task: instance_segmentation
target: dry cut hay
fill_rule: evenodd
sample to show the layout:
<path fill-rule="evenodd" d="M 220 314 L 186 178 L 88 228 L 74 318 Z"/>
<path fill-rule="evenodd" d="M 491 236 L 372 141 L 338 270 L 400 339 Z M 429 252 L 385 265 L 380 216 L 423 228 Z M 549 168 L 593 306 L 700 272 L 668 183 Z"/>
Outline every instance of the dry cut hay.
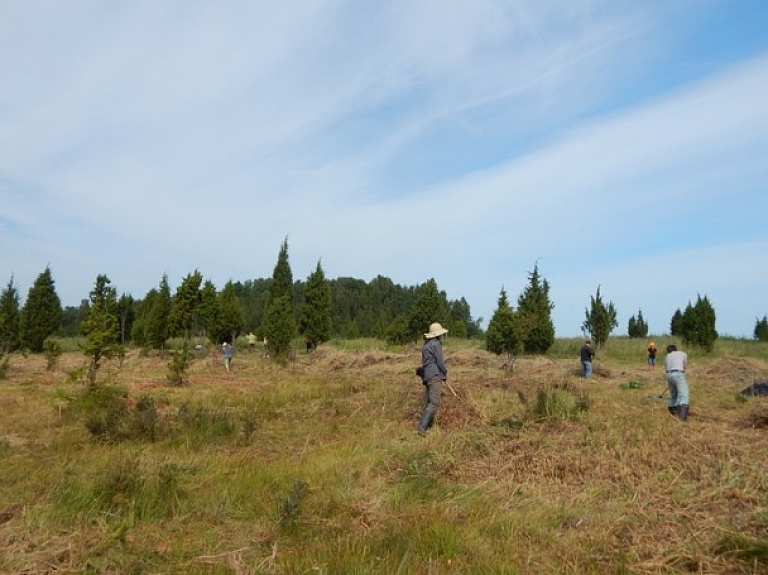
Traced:
<path fill-rule="evenodd" d="M 454 352 L 446 355 L 446 361 L 450 367 L 462 367 L 485 368 L 496 366 L 497 357 L 487 351 L 475 349 L 467 349 Z"/>
<path fill-rule="evenodd" d="M 379 365 L 395 365 L 400 363 L 407 359 L 407 355 L 377 350 L 368 350 L 356 352 L 342 351 L 320 348 L 309 354 L 314 368 L 320 371 L 335 372 L 350 369 L 358 369 L 371 367 Z"/>
<path fill-rule="evenodd" d="M 441 404 L 436 417 L 436 424 L 443 428 L 453 430 L 462 429 L 479 422 L 482 416 L 479 408 L 466 387 L 453 385 L 448 381 L 443 387 Z M 423 401 L 415 405 L 411 405 L 404 415 L 404 419 L 415 423 L 421 415 L 425 405 Z"/>
<path fill-rule="evenodd" d="M 744 422 L 744 426 L 753 428 L 768 429 L 768 400 L 767 400 L 761 398 L 756 400 L 758 402 L 748 413 Z"/>
<path fill-rule="evenodd" d="M 768 377 L 768 369 L 764 362 L 748 358 L 725 357 L 711 363 L 701 370 L 700 374 L 707 378 L 740 382 L 751 382 L 756 379 Z"/>

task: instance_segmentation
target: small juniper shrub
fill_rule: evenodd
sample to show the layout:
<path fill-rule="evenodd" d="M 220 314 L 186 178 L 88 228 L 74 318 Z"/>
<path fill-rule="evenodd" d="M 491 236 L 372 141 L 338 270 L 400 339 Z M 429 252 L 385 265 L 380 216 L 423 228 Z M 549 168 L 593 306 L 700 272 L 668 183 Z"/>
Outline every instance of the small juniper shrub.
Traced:
<path fill-rule="evenodd" d="M 71 384 L 75 384 L 83 381 L 87 370 L 87 366 L 83 365 L 79 367 L 72 370 L 67 373 L 66 383 Z"/>
<path fill-rule="evenodd" d="M 141 438 L 153 441 L 158 437 L 159 421 L 159 415 L 154 400 L 147 395 L 143 395 L 138 400 L 134 408 L 131 413 L 132 417 L 131 426 L 131 434 L 132 438 Z"/>
<path fill-rule="evenodd" d="M 189 349 L 188 342 L 184 341 L 180 349 L 172 351 L 172 358 L 168 365 L 168 370 L 167 379 L 170 385 L 176 387 L 186 385 L 188 382 L 186 374 L 191 362 L 189 355 Z"/>
<path fill-rule="evenodd" d="M 48 339 L 44 343 L 44 355 L 46 359 L 46 369 L 53 372 L 58 364 L 59 359 L 63 352 L 61 345 L 58 342 Z"/>
<path fill-rule="evenodd" d="M 94 438 L 107 443 L 116 443 L 124 439 L 127 434 L 126 423 L 128 412 L 127 399 L 128 395 L 126 390 L 118 386 L 112 385 L 98 385 L 91 387 L 87 387 L 84 392 L 77 397 L 73 403 L 72 408 L 84 414 L 86 427 Z"/>
<path fill-rule="evenodd" d="M 154 401 L 151 397 L 143 395 L 134 403 L 130 401 L 126 390 L 119 386 L 102 384 L 85 390 L 74 402 L 73 410 L 85 414 L 85 425 L 93 438 L 106 443 L 117 443 L 130 440 L 142 440 L 155 441 L 162 433 L 159 415 Z"/>
<path fill-rule="evenodd" d="M 284 530 L 293 527 L 298 518 L 302 502 L 308 490 L 308 482 L 303 478 L 297 478 L 292 484 L 286 497 L 280 502 L 279 509 L 279 527 Z"/>

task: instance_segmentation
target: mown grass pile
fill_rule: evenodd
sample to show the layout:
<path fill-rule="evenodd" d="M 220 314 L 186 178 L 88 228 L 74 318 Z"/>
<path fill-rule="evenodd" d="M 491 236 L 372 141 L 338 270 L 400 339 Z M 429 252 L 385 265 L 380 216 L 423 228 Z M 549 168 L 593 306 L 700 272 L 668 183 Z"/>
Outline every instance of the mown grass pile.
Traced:
<path fill-rule="evenodd" d="M 131 351 L 122 364 L 105 369 L 98 387 L 88 388 L 83 381 L 83 356 L 64 350 L 52 368 L 43 356 L 11 356 L 0 389 L 0 573 L 256 573 L 768 573 L 768 431 L 765 399 L 740 397 L 737 392 L 768 373 L 768 352 L 750 342 L 720 341 L 714 355 L 691 354 L 692 409 L 687 425 L 666 414 L 662 369 L 650 370 L 644 363 L 644 342 L 617 340 L 598 352 L 594 379 L 578 378 L 577 341 L 559 341 L 551 356 L 519 358 L 515 373 L 505 373 L 501 360 L 470 344 L 446 341 L 450 375 L 436 427 L 424 439 L 414 433 L 424 391 L 412 372 L 420 358 L 419 347 L 389 348 L 374 342 L 335 342 L 280 366 L 245 352 L 237 353 L 229 374 L 214 355 L 202 355 L 190 364 L 185 385 L 170 385 L 167 376 L 169 359 Z"/>

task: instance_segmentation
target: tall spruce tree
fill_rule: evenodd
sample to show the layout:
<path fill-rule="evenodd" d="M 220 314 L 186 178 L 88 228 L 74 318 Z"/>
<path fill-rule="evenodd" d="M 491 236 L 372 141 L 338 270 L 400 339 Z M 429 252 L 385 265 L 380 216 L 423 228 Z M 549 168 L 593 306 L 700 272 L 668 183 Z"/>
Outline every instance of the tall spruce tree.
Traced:
<path fill-rule="evenodd" d="M 413 341 L 417 341 L 425 333 L 429 331 L 430 324 L 436 322 L 449 325 L 448 319 L 450 318 L 447 308 L 445 295 L 439 291 L 438 287 L 435 280 L 432 278 L 416 290 L 416 301 L 408 315 L 408 321 L 409 333 Z"/>
<path fill-rule="evenodd" d="M 111 286 L 109 278 L 105 275 L 98 275 L 93 289 L 90 293 L 90 312 L 81 325 L 82 331 L 86 338 L 83 350 L 85 354 L 89 359 L 87 382 L 92 389 L 96 386 L 97 373 L 101 366 L 102 359 L 110 359 L 124 356 L 125 351 L 120 342 L 121 337 L 120 310 L 115 288 Z"/>
<path fill-rule="evenodd" d="M 670 322 L 670 335 L 675 336 L 681 336 L 684 329 L 683 322 L 683 314 L 679 308 L 678 308 L 673 315 Z"/>
<path fill-rule="evenodd" d="M 582 331 L 589 334 L 597 347 L 603 346 L 607 340 L 611 332 L 618 326 L 617 313 L 613 302 L 609 302 L 607 305 L 603 302 L 600 290 L 600 286 L 598 286 L 595 296 L 591 296 L 591 304 L 590 308 L 586 310 L 586 318 L 582 325 Z"/>
<path fill-rule="evenodd" d="M 176 350 L 168 365 L 168 373 L 167 377 L 170 384 L 175 386 L 187 383 L 186 373 L 191 360 L 188 353 L 190 339 L 194 330 L 197 326 L 198 319 L 202 297 L 201 294 L 202 274 L 196 270 L 184 278 L 174 294 L 168 321 L 170 334 L 181 335 L 182 339 L 181 349 Z"/>
<path fill-rule="evenodd" d="M 218 292 L 214 284 L 210 280 L 206 280 L 201 290 L 201 298 L 199 310 L 199 321 L 205 332 L 209 340 L 213 343 L 219 343 L 224 331 L 222 327 L 222 314 L 220 305 Z"/>
<path fill-rule="evenodd" d="M 125 344 L 132 330 L 132 325 L 135 320 L 136 310 L 136 303 L 133 297 L 128 294 L 122 294 L 118 301 L 118 314 L 120 325 L 120 343 Z"/>
<path fill-rule="evenodd" d="M 450 302 L 448 306 L 449 310 L 449 314 L 451 319 L 450 326 L 452 337 L 457 338 L 466 338 L 470 337 L 470 331 L 474 328 L 473 323 L 468 302 L 463 297 L 459 300 Z"/>
<path fill-rule="evenodd" d="M 268 298 L 262 330 L 268 339 L 271 357 L 278 359 L 284 359 L 291 350 L 291 343 L 296 334 L 297 328 L 293 306 L 293 278 L 288 255 L 288 241 L 286 236 L 281 246 L 268 291 Z"/>
<path fill-rule="evenodd" d="M 762 320 L 756 318 L 756 322 L 753 334 L 755 339 L 762 342 L 768 341 L 768 315 L 764 315 Z"/>
<path fill-rule="evenodd" d="M 0 296 L 0 355 L 16 350 L 20 344 L 20 300 L 18 291 L 14 284 L 14 279 L 12 275 L 8 284 Z"/>
<path fill-rule="evenodd" d="M 518 299 L 518 308 L 516 312 L 524 319 L 527 326 L 523 347 L 525 352 L 543 354 L 555 343 L 555 330 L 551 313 L 554 307 L 549 298 L 550 286 L 546 279 L 540 279 L 537 263 L 529 274 L 529 283 Z"/>
<path fill-rule="evenodd" d="M 332 306 L 330 288 L 319 260 L 315 269 L 308 277 L 304 291 L 299 324 L 301 333 L 317 345 L 329 341 L 331 334 Z"/>
<path fill-rule="evenodd" d="M 515 358 L 523 349 L 524 343 L 524 336 L 517 312 L 510 306 L 505 289 L 502 287 L 497 303 L 497 307 L 492 316 L 485 334 L 486 349 L 497 355 L 506 354 L 508 358 L 506 365 L 510 370 L 514 370 Z"/>
<path fill-rule="evenodd" d="M 136 308 L 135 317 L 131 327 L 131 340 L 136 346 L 143 347 L 147 347 L 148 345 L 146 329 L 149 313 L 153 298 L 157 295 L 157 288 L 152 288 L 142 299 L 136 302 L 135 307 Z"/>
<path fill-rule="evenodd" d="M 39 275 L 29 291 L 25 303 L 20 312 L 20 341 L 21 345 L 36 353 L 42 352 L 46 338 L 53 334 L 60 324 L 62 313 L 62 308 L 60 300 L 56 292 L 53 278 L 49 266 Z"/>
<path fill-rule="evenodd" d="M 642 310 L 639 310 L 637 316 L 631 316 L 628 321 L 628 336 L 631 338 L 646 338 L 648 334 L 649 328 L 642 315 Z"/>
<path fill-rule="evenodd" d="M 153 349 L 158 350 L 164 350 L 166 341 L 171 335 L 170 320 L 170 315 L 173 303 L 170 286 L 168 280 L 167 274 L 164 274 L 158 288 L 155 293 L 145 299 L 149 303 L 146 320 L 145 331 L 147 344 Z"/>
<path fill-rule="evenodd" d="M 197 269 L 194 272 L 190 273 L 185 277 L 173 296 L 169 319 L 172 334 L 182 336 L 185 342 L 189 340 L 196 324 L 199 308 L 201 301 L 201 293 L 202 275 Z"/>
<path fill-rule="evenodd" d="M 233 345 L 238 335 L 242 331 L 245 321 L 245 311 L 232 282 L 228 280 L 218 297 L 219 308 L 221 316 L 221 323 L 222 331 L 228 341 Z"/>

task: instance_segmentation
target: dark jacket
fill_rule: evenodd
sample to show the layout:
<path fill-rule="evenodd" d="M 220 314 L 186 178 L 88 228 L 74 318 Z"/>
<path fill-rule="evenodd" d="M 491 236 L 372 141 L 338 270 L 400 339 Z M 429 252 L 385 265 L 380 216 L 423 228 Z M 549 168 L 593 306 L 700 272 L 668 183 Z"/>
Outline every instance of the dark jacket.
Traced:
<path fill-rule="evenodd" d="M 582 346 L 580 353 L 581 355 L 581 362 L 591 362 L 595 354 L 591 346 L 585 345 Z"/>
<path fill-rule="evenodd" d="M 422 382 L 426 384 L 431 378 L 438 377 L 445 381 L 447 378 L 447 369 L 444 360 L 442 350 L 442 345 L 439 338 L 432 338 L 427 340 L 422 349 Z"/>

